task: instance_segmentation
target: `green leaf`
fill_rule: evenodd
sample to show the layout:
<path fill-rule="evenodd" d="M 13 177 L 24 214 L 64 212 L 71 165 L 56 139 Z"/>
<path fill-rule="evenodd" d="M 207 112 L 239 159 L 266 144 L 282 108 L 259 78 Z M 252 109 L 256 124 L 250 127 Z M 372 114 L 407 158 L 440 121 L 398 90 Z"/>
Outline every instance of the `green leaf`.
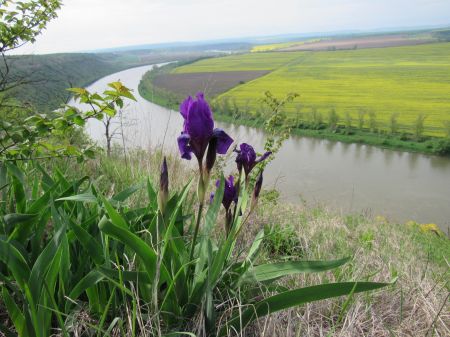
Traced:
<path fill-rule="evenodd" d="M 66 90 L 74 93 L 78 95 L 81 95 L 88 94 L 88 91 L 86 89 L 82 88 L 78 88 L 74 87 L 76 88 L 70 88 L 66 89 Z"/>
<path fill-rule="evenodd" d="M 257 234 L 251 246 L 247 255 L 246 260 L 252 262 L 257 254 L 262 243 L 264 238 L 264 229 L 263 229 Z"/>
<path fill-rule="evenodd" d="M 19 336 L 26 336 L 26 334 L 24 333 L 26 329 L 25 324 L 25 318 L 23 314 L 17 305 L 14 300 L 10 295 L 6 287 L 3 287 L 2 291 L 2 295 L 3 301 L 6 306 L 9 316 Z"/>
<path fill-rule="evenodd" d="M 31 271 L 28 284 L 29 284 L 31 294 L 36 302 L 37 302 L 43 289 L 43 283 L 47 276 L 48 277 L 47 272 L 56 256 L 62 241 L 64 239 L 66 228 L 66 223 L 60 223 L 60 219 L 57 215 L 55 210 L 53 216 L 53 220 L 55 223 L 55 227 L 59 229 L 55 233 L 50 241 L 46 246 L 35 262 Z"/>
<path fill-rule="evenodd" d="M 77 238 L 80 242 L 83 247 L 89 254 L 96 264 L 101 264 L 104 262 L 103 249 L 102 247 L 93 236 L 89 234 L 86 230 L 79 225 L 72 222 L 71 227 L 75 234 Z"/>
<path fill-rule="evenodd" d="M 273 280 L 284 276 L 302 273 L 309 273 L 325 271 L 336 268 L 344 264 L 351 259 L 348 257 L 339 260 L 323 261 L 292 261 L 277 263 L 260 265 L 249 269 L 242 277 L 243 281 L 254 281 L 261 282 Z"/>
<path fill-rule="evenodd" d="M 76 116 L 73 118 L 73 122 L 77 125 L 80 126 L 84 126 L 86 122 L 85 121 L 81 116 Z"/>
<path fill-rule="evenodd" d="M 127 229 L 129 228 L 129 227 L 126 221 L 103 196 L 101 199 L 108 215 L 114 225 Z"/>
<path fill-rule="evenodd" d="M 22 224 L 31 222 L 37 219 L 38 218 L 38 214 L 24 214 L 12 213 L 4 216 L 4 220 L 7 225 L 11 226 L 15 226 L 19 224 Z"/>
<path fill-rule="evenodd" d="M 14 279 L 19 285 L 22 289 L 25 283 L 28 279 L 30 274 L 30 270 L 26 261 L 22 254 L 10 243 L 6 241 L 0 239 L 0 260 L 4 262 L 13 275 Z"/>
<path fill-rule="evenodd" d="M 346 295 L 352 293 L 364 292 L 381 288 L 391 284 L 392 283 L 358 282 L 345 282 L 337 283 L 325 284 L 287 291 L 270 297 L 250 306 L 246 310 L 240 309 L 241 313 L 234 316 L 220 331 L 220 336 L 226 336 L 229 331 L 240 331 L 251 322 L 266 315 L 282 310 L 298 306 L 307 303 L 330 298 Z"/>
<path fill-rule="evenodd" d="M 195 273 L 194 284 L 199 282 L 204 278 L 201 272 L 206 262 L 208 257 L 207 252 L 207 243 L 210 238 L 210 234 L 217 222 L 217 218 L 220 208 L 224 192 L 225 180 L 222 174 L 219 186 L 216 191 L 213 201 L 208 210 L 206 214 L 205 226 L 201 230 L 199 237 L 200 241 L 199 246 L 199 250 L 198 259 L 196 264 Z M 194 296 L 197 296 L 195 292 L 194 291 Z M 201 292 L 200 288 L 196 288 L 200 290 Z"/>
<path fill-rule="evenodd" d="M 9 162 L 5 162 L 5 164 L 9 172 L 19 180 L 22 185 L 26 184 L 25 183 L 25 176 L 23 172 L 15 165 Z"/>
<path fill-rule="evenodd" d="M 120 241 L 136 252 L 142 261 L 144 267 L 149 275 L 149 279 L 153 281 L 155 277 L 156 269 L 157 256 L 155 251 L 141 239 L 137 236 L 129 231 L 127 228 L 120 226 L 114 224 L 109 221 L 102 221 L 99 223 L 99 227 L 102 232 L 111 236 Z M 170 279 L 169 274 L 164 264 L 161 264 L 161 279 L 166 281 Z"/>
<path fill-rule="evenodd" d="M 9 240 L 17 240 L 23 243 L 27 241 L 29 234 L 33 230 L 34 226 L 33 227 L 34 222 L 39 222 L 38 219 L 39 214 L 9 214 L 4 217 L 5 222 L 14 227 L 13 232 L 9 236 Z"/>
<path fill-rule="evenodd" d="M 71 201 L 84 202 L 95 203 L 97 202 L 97 198 L 91 193 L 85 193 L 83 194 L 75 195 L 67 197 L 56 199 L 56 201 Z"/>
<path fill-rule="evenodd" d="M 118 201 L 121 202 L 125 201 L 128 198 L 143 187 L 143 185 L 141 184 L 136 184 L 138 185 L 131 186 L 124 190 L 120 192 L 113 196 L 112 200 Z"/>
<path fill-rule="evenodd" d="M 28 207 L 27 212 L 30 213 L 36 213 L 41 211 L 44 209 L 48 206 L 51 195 L 56 189 L 59 185 L 59 182 L 56 182 L 55 184 L 45 191 L 45 192 L 42 196 L 37 199 Z"/>
<path fill-rule="evenodd" d="M 153 187 L 152 183 L 149 178 L 147 181 L 147 190 L 149 201 L 149 205 L 151 209 L 152 210 L 156 211 L 158 207 L 157 202 L 157 194 L 154 188 Z"/>
<path fill-rule="evenodd" d="M 104 275 L 100 272 L 97 270 L 92 270 L 85 276 L 75 285 L 71 291 L 68 296 L 72 301 L 74 301 L 83 293 L 89 288 L 93 287 L 93 286 L 104 279 Z M 67 312 L 69 312 L 70 307 L 72 303 L 71 301 L 66 301 L 65 310 Z"/>
<path fill-rule="evenodd" d="M 18 213 L 25 213 L 26 211 L 26 197 L 23 183 L 15 176 L 12 177 L 13 182 L 12 185 L 14 193 L 15 200 L 14 200 L 16 204 L 16 209 Z"/>
<path fill-rule="evenodd" d="M 147 272 L 135 271 L 120 271 L 112 269 L 107 268 L 103 266 L 100 266 L 99 269 L 100 272 L 107 277 L 110 278 L 120 280 L 120 276 L 123 281 L 128 281 L 136 283 L 145 283 L 149 284 L 153 281 L 149 279 Z"/>

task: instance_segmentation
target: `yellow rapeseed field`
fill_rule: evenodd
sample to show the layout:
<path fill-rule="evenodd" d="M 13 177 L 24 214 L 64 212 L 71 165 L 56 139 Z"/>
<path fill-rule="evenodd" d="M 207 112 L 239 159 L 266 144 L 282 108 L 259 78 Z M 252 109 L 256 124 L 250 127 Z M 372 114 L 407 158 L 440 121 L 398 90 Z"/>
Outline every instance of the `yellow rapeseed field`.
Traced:
<path fill-rule="evenodd" d="M 186 66 L 178 68 L 177 72 L 223 71 L 240 70 L 272 70 L 269 74 L 238 86 L 220 95 L 217 99 L 228 98 L 235 100 L 238 105 L 247 105 L 256 110 L 265 91 L 270 90 L 275 96 L 282 97 L 290 92 L 298 92 L 300 96 L 295 103 L 286 107 L 291 115 L 305 116 L 314 109 L 323 115 L 325 121 L 330 109 L 335 109 L 343 124 L 345 116 L 351 116 L 355 124 L 360 112 L 375 113 L 378 123 L 388 126 L 392 114 L 398 114 L 398 124 L 413 127 L 418 115 L 425 115 L 425 130 L 427 134 L 445 135 L 444 124 L 450 122 L 450 43 L 434 43 L 414 46 L 366 49 L 356 50 L 309 52 L 284 52 L 252 53 L 205 60 Z"/>

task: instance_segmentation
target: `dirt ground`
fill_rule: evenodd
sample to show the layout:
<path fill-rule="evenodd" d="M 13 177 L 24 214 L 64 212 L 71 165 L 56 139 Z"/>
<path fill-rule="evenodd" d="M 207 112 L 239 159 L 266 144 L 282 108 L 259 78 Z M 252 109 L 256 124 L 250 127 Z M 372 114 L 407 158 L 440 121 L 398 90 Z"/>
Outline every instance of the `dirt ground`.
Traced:
<path fill-rule="evenodd" d="M 278 51 L 314 51 L 337 50 L 353 49 L 376 48 L 401 46 L 414 45 L 429 43 L 430 39 L 411 39 L 410 37 L 403 35 L 388 35 L 384 36 L 353 38 L 337 39 L 312 42 L 281 49 Z"/>
<path fill-rule="evenodd" d="M 153 82 L 157 87 L 163 88 L 176 93 L 184 95 L 188 95 L 202 90 L 207 96 L 214 96 L 227 91 L 237 85 L 245 83 L 268 73 L 268 71 L 227 71 L 225 72 L 186 73 L 176 74 L 166 74 L 156 77 Z"/>

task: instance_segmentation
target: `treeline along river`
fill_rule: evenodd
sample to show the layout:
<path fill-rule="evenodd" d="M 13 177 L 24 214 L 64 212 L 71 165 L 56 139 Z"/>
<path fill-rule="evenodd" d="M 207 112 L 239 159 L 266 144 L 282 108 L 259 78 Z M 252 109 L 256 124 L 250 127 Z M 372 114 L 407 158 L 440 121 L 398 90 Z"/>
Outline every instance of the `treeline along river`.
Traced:
<path fill-rule="evenodd" d="M 265 188 L 275 187 L 281 194 L 281 199 L 296 203 L 303 202 L 312 206 L 320 204 L 341 210 L 346 213 L 368 212 L 374 215 L 381 215 L 392 221 L 403 222 L 413 220 L 422 223 L 436 223 L 447 233 L 450 223 L 450 159 L 446 158 L 384 149 L 358 144 L 348 144 L 317 139 L 292 136 L 265 170 Z M 144 66 L 126 70 L 104 77 L 88 87 L 89 91 L 103 92 L 108 82 L 120 80 L 133 91 L 138 102 L 128 102 L 123 111 L 123 131 L 126 147 L 130 148 L 135 147 L 148 148 L 161 147 L 169 151 L 176 151 L 176 139 L 182 128 L 182 119 L 179 113 L 154 104 L 141 97 L 138 92 L 138 85 L 144 73 L 150 70 L 153 66 Z M 252 144 L 258 150 L 262 152 L 265 136 L 261 130 L 243 126 L 218 123 L 238 142 L 246 142 Z M 87 127 L 88 134 L 101 144 L 105 143 L 103 124 L 99 121 L 90 121 Z M 231 155 L 228 160 L 231 168 L 233 159 Z"/>

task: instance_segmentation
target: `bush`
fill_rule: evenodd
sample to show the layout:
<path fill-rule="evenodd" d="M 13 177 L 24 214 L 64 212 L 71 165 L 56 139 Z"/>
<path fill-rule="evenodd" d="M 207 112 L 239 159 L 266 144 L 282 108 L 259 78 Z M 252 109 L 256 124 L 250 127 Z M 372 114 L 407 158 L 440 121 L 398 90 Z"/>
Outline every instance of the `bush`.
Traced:
<path fill-rule="evenodd" d="M 438 154 L 439 155 L 450 155 L 450 139 L 441 139 L 436 142 L 434 146 L 434 153 Z"/>
<path fill-rule="evenodd" d="M 298 238 L 298 234 L 292 226 L 288 226 L 282 227 L 279 225 L 271 226 L 273 225 L 266 225 L 264 229 L 265 236 L 264 241 L 264 248 L 269 256 L 278 257 L 283 257 L 281 256 L 289 257 L 294 259 L 302 257 L 304 253 L 303 245 Z"/>

